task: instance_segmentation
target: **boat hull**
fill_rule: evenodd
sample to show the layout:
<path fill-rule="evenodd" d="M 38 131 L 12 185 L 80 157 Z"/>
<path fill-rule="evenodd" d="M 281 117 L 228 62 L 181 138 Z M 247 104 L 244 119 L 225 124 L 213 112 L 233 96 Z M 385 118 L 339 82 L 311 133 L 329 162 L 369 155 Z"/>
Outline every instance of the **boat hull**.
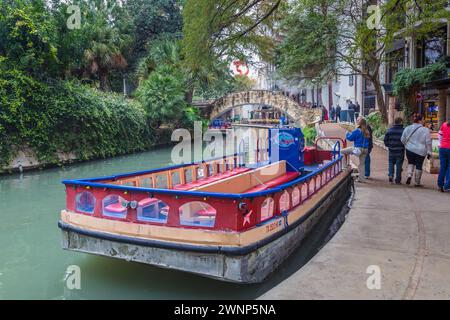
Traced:
<path fill-rule="evenodd" d="M 259 283 L 263 281 L 285 261 L 288 256 L 298 247 L 311 230 L 324 215 L 333 215 L 342 210 L 351 193 L 353 180 L 347 171 L 340 182 L 319 199 L 314 199 L 315 204 L 304 217 L 295 223 L 288 226 L 278 233 L 273 235 L 271 241 L 235 250 L 225 250 L 219 246 L 208 250 L 179 247 L 173 246 L 169 248 L 159 243 L 133 241 L 119 235 L 113 236 L 77 228 L 65 223 L 60 222 L 60 227 L 62 231 L 62 247 L 67 250 L 99 255 L 152 265 L 163 268 L 179 270 L 225 281 L 240 283 Z"/>

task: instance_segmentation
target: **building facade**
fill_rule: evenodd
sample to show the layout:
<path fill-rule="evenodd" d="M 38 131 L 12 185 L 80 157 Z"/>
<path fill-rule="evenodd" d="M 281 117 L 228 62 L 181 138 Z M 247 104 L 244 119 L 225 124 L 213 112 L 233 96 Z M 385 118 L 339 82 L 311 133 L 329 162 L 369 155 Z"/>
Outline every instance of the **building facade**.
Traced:
<path fill-rule="evenodd" d="M 385 75 L 383 86 L 385 90 L 385 100 L 388 107 L 389 123 L 392 123 L 395 117 L 399 116 L 408 117 L 400 108 L 399 100 L 394 96 L 392 84 L 397 73 L 404 69 L 417 69 L 422 68 L 443 60 L 449 61 L 448 57 L 450 49 L 449 33 L 450 25 L 446 20 L 441 21 L 441 26 L 432 32 L 423 39 L 419 39 L 413 36 L 403 37 L 400 35 L 396 40 L 392 49 L 387 52 L 389 63 L 385 63 L 384 70 Z M 437 129 L 450 114 L 450 96 L 449 92 L 450 80 L 448 71 L 446 76 L 431 81 L 423 85 L 417 86 L 410 98 L 410 108 L 412 112 L 421 114 L 424 118 L 427 124 L 432 128 Z"/>

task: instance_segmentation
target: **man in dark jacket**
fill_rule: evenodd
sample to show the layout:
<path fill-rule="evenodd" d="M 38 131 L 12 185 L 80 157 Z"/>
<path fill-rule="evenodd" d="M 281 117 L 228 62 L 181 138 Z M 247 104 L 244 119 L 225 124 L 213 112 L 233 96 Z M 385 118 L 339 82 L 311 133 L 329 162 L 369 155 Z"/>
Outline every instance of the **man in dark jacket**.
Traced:
<path fill-rule="evenodd" d="M 333 106 L 335 105 L 331 105 L 330 110 L 330 120 L 333 122 L 335 122 L 336 114 L 336 108 Z"/>
<path fill-rule="evenodd" d="M 354 123 L 355 123 L 356 119 L 355 118 L 355 106 L 351 100 L 349 100 L 348 107 L 348 116 L 349 122 Z"/>
<path fill-rule="evenodd" d="M 338 104 L 336 108 L 336 122 L 340 122 L 341 118 L 341 108 L 339 104 Z"/>
<path fill-rule="evenodd" d="M 368 149 L 368 153 L 365 160 L 365 178 L 368 179 L 370 178 L 371 174 L 371 153 L 373 149 L 373 131 L 369 124 L 367 127 L 369 132 L 370 132 L 370 137 Z"/>
<path fill-rule="evenodd" d="M 361 114 L 361 108 L 358 101 L 357 103 L 356 101 L 356 104 L 354 108 L 355 114 L 355 119 L 358 119 L 359 117 L 360 116 L 364 116 L 362 115 Z"/>
<path fill-rule="evenodd" d="M 404 130 L 402 118 L 395 118 L 395 125 L 387 131 L 385 135 L 384 142 L 385 146 L 389 149 L 389 180 L 392 184 L 394 181 L 394 165 L 396 169 L 395 182 L 397 184 L 401 184 L 402 174 L 402 169 L 404 160 L 405 152 L 405 147 L 401 141 L 401 138 Z"/>

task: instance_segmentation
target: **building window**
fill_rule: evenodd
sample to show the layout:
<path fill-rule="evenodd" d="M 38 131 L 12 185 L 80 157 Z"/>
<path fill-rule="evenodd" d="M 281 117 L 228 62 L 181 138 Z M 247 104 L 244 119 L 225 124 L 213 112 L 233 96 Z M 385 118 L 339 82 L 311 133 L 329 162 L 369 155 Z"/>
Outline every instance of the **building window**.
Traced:
<path fill-rule="evenodd" d="M 445 55 L 446 47 L 444 40 L 444 39 L 438 37 L 434 37 L 426 40 L 424 44 L 424 66 L 435 63 L 441 58 Z"/>
<path fill-rule="evenodd" d="M 195 202 L 190 202 L 183 205 L 179 208 L 180 224 L 186 226 L 191 226 L 210 227 L 210 228 L 214 227 L 217 211 L 210 205 L 206 203 L 197 201 Z"/>
<path fill-rule="evenodd" d="M 388 60 L 389 60 L 388 64 L 387 77 L 388 83 L 392 83 L 398 71 L 403 70 L 405 67 L 405 50 L 406 49 L 402 48 L 401 49 L 394 51 L 393 52 L 388 54 Z"/>
<path fill-rule="evenodd" d="M 349 75 L 349 86 L 352 87 L 354 86 L 354 75 Z"/>
<path fill-rule="evenodd" d="M 416 67 L 421 68 L 436 62 L 447 54 L 447 28 L 442 28 L 433 32 L 433 35 L 424 40 L 416 42 L 416 53 L 415 51 L 416 59 Z"/>

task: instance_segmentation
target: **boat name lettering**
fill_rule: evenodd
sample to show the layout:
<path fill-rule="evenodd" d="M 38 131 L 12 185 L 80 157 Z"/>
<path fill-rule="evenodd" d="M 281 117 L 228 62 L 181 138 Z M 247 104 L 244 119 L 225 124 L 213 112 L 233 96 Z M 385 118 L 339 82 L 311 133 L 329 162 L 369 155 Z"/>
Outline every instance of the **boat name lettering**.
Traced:
<path fill-rule="evenodd" d="M 282 225 L 282 221 L 280 220 L 275 222 L 274 222 L 266 226 L 266 232 L 270 232 L 276 229 Z"/>

